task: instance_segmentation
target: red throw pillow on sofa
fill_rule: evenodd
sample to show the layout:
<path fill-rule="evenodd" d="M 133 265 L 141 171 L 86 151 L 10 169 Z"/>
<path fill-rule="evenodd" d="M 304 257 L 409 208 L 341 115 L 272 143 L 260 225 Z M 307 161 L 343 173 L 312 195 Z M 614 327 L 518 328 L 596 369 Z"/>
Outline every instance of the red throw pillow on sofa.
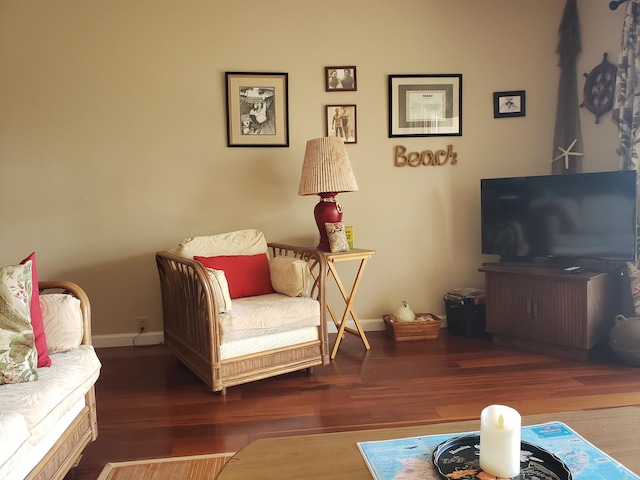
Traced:
<path fill-rule="evenodd" d="M 51 360 L 49 356 L 43 323 L 42 314 L 39 297 L 39 291 L 36 264 L 36 254 L 34 251 L 20 263 L 23 264 L 30 260 L 32 261 L 32 296 L 30 300 L 30 306 L 31 324 L 33 329 L 36 349 L 38 355 L 37 368 L 51 366 Z"/>
<path fill-rule="evenodd" d="M 244 297 L 255 296 L 274 293 L 270 278 L 268 259 L 266 254 L 259 254 L 255 255 L 240 255 L 207 257 L 195 256 L 194 259 L 202 264 L 206 267 L 224 271 L 228 284 L 231 299 Z"/>

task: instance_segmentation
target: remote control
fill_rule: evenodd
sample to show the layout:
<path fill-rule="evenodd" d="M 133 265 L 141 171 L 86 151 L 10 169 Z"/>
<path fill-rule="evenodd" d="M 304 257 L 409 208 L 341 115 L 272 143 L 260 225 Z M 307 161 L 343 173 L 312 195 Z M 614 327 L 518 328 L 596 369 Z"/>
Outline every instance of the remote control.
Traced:
<path fill-rule="evenodd" d="M 583 271 L 584 270 L 580 267 L 576 266 L 571 266 L 573 267 L 568 267 L 564 269 L 564 272 L 567 273 L 579 273 Z"/>

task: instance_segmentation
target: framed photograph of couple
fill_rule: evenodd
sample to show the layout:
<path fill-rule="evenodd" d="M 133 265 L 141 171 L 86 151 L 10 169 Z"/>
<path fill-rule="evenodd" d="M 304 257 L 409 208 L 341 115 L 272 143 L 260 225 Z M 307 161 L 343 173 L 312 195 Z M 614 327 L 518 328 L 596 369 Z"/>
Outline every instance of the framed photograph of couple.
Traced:
<path fill-rule="evenodd" d="M 462 136 L 462 74 L 444 74 L 424 75 L 389 75 L 389 137 L 434 136 Z"/>
<path fill-rule="evenodd" d="M 267 73 L 225 72 L 226 85 L 227 141 L 229 147 L 289 147 L 288 89 L 288 73 Z"/>
<path fill-rule="evenodd" d="M 357 91 L 356 66 L 334 66 L 332 67 L 325 67 L 325 89 L 327 92 L 346 91 Z"/>
<path fill-rule="evenodd" d="M 336 136 L 343 139 L 345 144 L 353 144 L 357 143 L 356 105 L 326 105 L 326 128 L 327 136 Z"/>

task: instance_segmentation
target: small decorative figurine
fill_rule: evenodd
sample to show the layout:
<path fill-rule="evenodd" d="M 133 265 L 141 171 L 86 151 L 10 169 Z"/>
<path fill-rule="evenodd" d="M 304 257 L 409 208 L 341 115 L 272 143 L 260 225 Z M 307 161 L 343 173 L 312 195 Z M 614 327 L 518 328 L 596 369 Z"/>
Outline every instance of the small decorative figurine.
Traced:
<path fill-rule="evenodd" d="M 415 321 L 416 317 L 414 313 L 409 306 L 407 302 L 403 299 L 402 304 L 403 304 L 394 314 L 397 321 L 402 322 L 410 322 Z"/>

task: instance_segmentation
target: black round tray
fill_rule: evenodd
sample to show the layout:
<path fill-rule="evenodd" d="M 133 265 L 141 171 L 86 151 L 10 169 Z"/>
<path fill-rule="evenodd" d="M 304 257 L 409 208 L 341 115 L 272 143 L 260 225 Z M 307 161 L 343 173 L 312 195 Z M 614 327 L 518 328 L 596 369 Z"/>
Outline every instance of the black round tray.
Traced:
<path fill-rule="evenodd" d="M 470 435 L 452 438 L 438 445 L 433 453 L 433 462 L 439 474 L 446 479 L 456 478 L 460 480 L 474 480 L 482 477 L 477 476 L 481 471 L 479 464 L 479 447 L 480 439 L 479 435 Z M 517 480 L 528 480 L 532 479 L 549 480 L 573 480 L 572 474 L 564 462 L 551 453 L 531 443 L 521 441 L 521 470 L 519 475 L 512 479 Z"/>

